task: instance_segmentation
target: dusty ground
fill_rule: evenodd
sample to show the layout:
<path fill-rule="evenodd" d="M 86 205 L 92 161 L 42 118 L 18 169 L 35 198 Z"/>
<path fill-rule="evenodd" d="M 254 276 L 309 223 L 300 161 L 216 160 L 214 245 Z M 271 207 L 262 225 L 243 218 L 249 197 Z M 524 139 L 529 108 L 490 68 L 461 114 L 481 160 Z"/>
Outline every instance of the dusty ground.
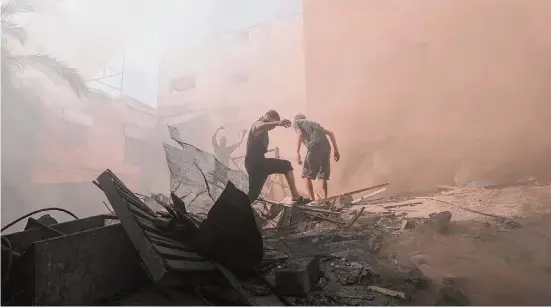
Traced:
<path fill-rule="evenodd" d="M 396 213 L 405 212 L 409 217 L 426 216 L 430 213 L 447 210 L 453 213 L 449 234 L 444 234 L 416 229 L 385 240 L 380 251 L 381 256 L 395 259 L 397 263 L 410 266 L 420 265 L 434 276 L 436 281 L 442 283 L 444 279 L 451 280 L 459 288 L 477 305 L 551 305 L 551 185 L 546 186 L 514 187 L 499 189 L 464 189 L 440 193 L 431 197 L 446 200 L 467 208 L 511 218 L 520 223 L 522 227 L 466 211 L 437 201 L 423 200 L 423 204 L 414 206 L 397 208 Z M 381 206 L 370 206 L 369 211 L 381 210 Z"/>

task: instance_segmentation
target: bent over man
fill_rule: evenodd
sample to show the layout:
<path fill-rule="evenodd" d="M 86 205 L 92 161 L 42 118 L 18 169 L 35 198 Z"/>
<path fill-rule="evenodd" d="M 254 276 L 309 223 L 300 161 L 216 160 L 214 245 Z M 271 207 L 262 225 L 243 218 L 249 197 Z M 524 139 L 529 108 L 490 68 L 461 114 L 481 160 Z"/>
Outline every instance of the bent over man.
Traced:
<path fill-rule="evenodd" d="M 305 115 L 299 114 L 295 116 L 293 125 L 298 134 L 297 146 L 297 163 L 302 164 L 300 150 L 303 143 L 307 149 L 302 174 L 310 197 L 314 200 L 314 194 L 312 180 L 318 179 L 322 180 L 323 197 L 327 199 L 328 192 L 327 182 L 330 176 L 330 165 L 331 147 L 327 138 L 329 135 L 334 151 L 334 160 L 339 162 L 340 156 L 334 134 L 317 123 L 306 119 Z"/>
<path fill-rule="evenodd" d="M 272 174 L 284 174 L 292 194 L 292 200 L 296 203 L 307 203 L 311 201 L 301 197 L 297 191 L 293 173 L 293 168 L 290 162 L 286 160 L 264 157 L 268 150 L 269 140 L 269 136 L 268 132 L 279 126 L 287 128 L 291 127 L 291 123 L 288 119 L 281 120 L 279 115 L 275 110 L 270 110 L 263 116 L 253 124 L 250 130 L 247 142 L 245 162 L 245 166 L 249 176 L 249 198 L 252 204 L 258 198 L 268 176 Z"/>

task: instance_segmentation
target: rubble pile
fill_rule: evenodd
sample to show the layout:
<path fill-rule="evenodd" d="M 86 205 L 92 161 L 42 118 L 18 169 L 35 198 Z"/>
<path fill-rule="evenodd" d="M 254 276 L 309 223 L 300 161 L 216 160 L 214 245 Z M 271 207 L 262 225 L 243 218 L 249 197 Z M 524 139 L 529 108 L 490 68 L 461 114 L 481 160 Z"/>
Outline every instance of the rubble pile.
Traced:
<path fill-rule="evenodd" d="M 439 194 L 431 197 L 406 196 L 373 198 L 386 190 L 387 183 L 365 188 L 304 205 L 293 205 L 261 199 L 251 205 L 246 192 L 247 185 L 240 172 L 229 173 L 229 180 L 221 189 L 218 175 L 205 170 L 218 162 L 206 156 L 194 157 L 198 150 L 181 143 L 175 129 L 170 132 L 183 149 L 168 148 L 167 157 L 171 171 L 172 195 L 156 194 L 139 199 L 111 170 L 105 170 L 94 183 L 105 193 L 113 213 L 59 224 L 47 216 L 39 219 L 31 218 L 25 231 L 2 236 L 2 303 L 6 305 L 79 305 L 99 304 L 118 305 L 308 305 L 313 306 L 336 305 L 471 305 L 472 301 L 459 286 L 459 278 L 439 272 L 422 253 L 407 255 L 408 261 L 398 261 L 395 254 L 382 252 L 384 245 L 393 240 L 408 237 L 415 241 L 414 232 L 431 239 L 449 236 L 453 231 L 452 219 L 456 219 L 458 208 L 490 218 L 498 218 L 511 230 L 522 226 L 512 220 L 461 206 L 442 198 L 462 195 L 464 189 L 441 185 Z M 434 202 L 447 203 L 447 211 L 441 207 L 426 207 Z M 431 209 L 422 214 L 410 214 L 411 208 Z M 176 160 L 190 158 L 183 163 Z"/>

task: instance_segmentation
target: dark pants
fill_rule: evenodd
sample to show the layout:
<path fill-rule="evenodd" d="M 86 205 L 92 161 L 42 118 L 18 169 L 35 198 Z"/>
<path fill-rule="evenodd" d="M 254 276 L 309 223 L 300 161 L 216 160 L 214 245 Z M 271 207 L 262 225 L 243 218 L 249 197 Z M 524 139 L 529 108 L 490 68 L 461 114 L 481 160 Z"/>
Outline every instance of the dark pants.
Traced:
<path fill-rule="evenodd" d="M 245 160 L 245 166 L 249 176 L 249 191 L 248 196 L 252 203 L 257 199 L 261 192 L 266 180 L 269 175 L 276 174 L 285 174 L 293 170 L 293 168 L 290 162 L 286 160 L 271 158 L 261 158 L 253 160 Z"/>
<path fill-rule="evenodd" d="M 323 179 L 328 180 L 330 176 L 330 165 L 331 147 L 327 144 L 321 144 L 318 146 L 316 146 L 308 150 L 304 161 L 304 165 L 302 173 L 302 177 L 305 177 L 313 180 L 318 179 Z"/>

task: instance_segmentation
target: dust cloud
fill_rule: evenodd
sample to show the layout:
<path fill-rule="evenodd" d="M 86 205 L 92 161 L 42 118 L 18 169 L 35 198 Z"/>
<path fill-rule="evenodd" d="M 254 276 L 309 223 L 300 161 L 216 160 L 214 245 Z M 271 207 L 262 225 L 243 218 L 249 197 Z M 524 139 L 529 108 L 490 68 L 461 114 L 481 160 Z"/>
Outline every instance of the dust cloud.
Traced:
<path fill-rule="evenodd" d="M 395 191 L 425 190 L 438 183 L 463 185 L 473 180 L 484 179 L 500 182 L 511 182 L 527 175 L 548 181 L 551 171 L 551 142 L 547 132 L 551 124 L 550 100 L 551 40 L 544 29 L 550 27 L 551 5 L 548 1 L 398 1 L 325 1 L 305 0 L 304 5 L 305 42 L 308 112 L 336 131 L 343 149 L 341 165 L 336 166 L 340 191 L 363 187 L 370 182 L 392 181 Z"/>
<path fill-rule="evenodd" d="M 513 231 L 499 232 L 492 224 L 480 222 L 466 221 L 452 223 L 450 233 L 445 236 L 415 231 L 403 237 L 386 242 L 381 252 L 384 257 L 393 257 L 401 264 L 406 266 L 427 265 L 438 282 L 446 280 L 465 293 L 471 300 L 473 305 L 547 305 L 551 299 L 548 286 L 551 281 L 550 268 L 551 240 L 535 233 L 545 234 L 550 232 L 549 222 L 551 217 L 545 216 L 526 218 L 521 221 L 527 227 Z"/>

